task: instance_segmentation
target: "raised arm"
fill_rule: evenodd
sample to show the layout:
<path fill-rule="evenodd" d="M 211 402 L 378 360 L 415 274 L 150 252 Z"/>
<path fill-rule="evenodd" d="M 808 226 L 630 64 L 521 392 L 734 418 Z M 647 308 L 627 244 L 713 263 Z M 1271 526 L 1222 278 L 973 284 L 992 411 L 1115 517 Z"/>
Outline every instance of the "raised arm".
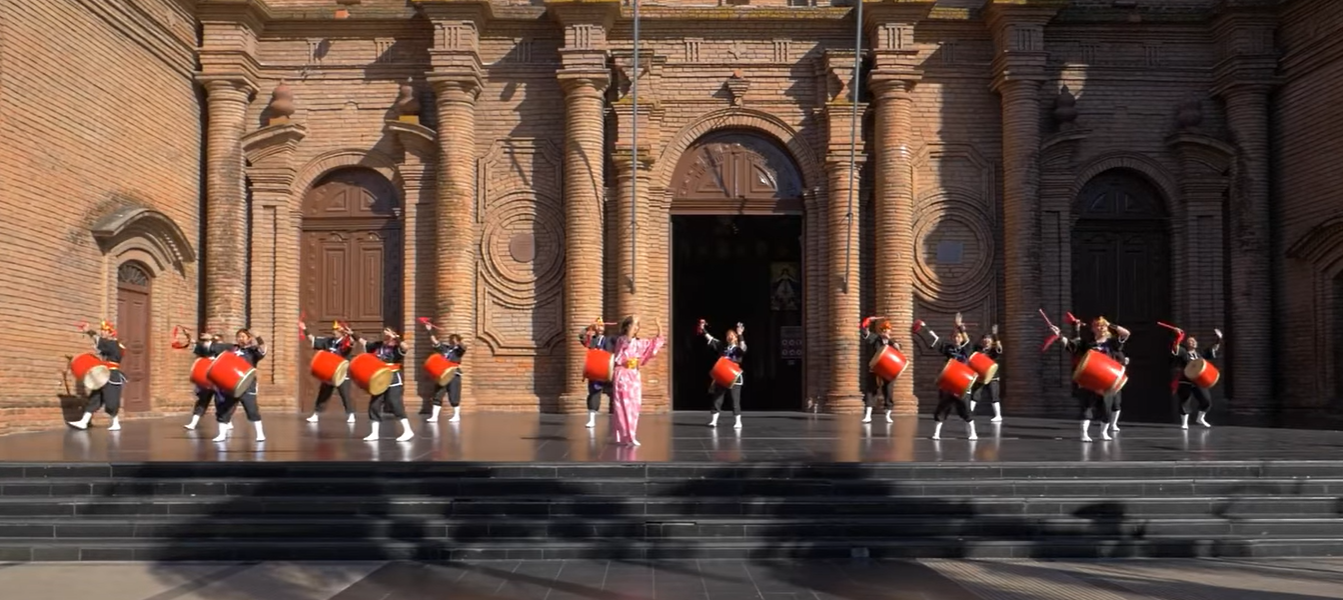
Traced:
<path fill-rule="evenodd" d="M 1111 324 L 1110 328 L 1115 335 L 1117 339 L 1121 344 L 1127 341 L 1130 336 L 1131 332 L 1122 326 Z"/>
<path fill-rule="evenodd" d="M 1223 335 L 1220 329 L 1214 329 L 1215 339 L 1214 343 L 1206 350 L 1206 358 L 1211 359 L 1216 359 L 1219 355 L 1224 340 Z"/>

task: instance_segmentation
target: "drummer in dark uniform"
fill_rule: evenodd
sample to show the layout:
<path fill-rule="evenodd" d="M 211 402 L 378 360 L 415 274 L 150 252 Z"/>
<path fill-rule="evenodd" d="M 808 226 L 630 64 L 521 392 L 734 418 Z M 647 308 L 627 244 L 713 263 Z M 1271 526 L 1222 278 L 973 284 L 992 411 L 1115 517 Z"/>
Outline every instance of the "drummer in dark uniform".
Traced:
<path fill-rule="evenodd" d="M 927 342 L 930 348 L 940 353 L 946 358 L 968 365 L 970 341 L 960 314 L 955 315 L 954 335 L 950 340 L 942 339 L 932 330 L 925 327 L 922 321 L 916 323 L 915 332 Z M 939 401 L 934 412 L 935 428 L 931 438 L 938 441 L 944 423 L 953 410 L 967 425 L 967 439 L 974 440 L 978 439 L 970 409 L 971 390 L 967 389 L 965 394 L 958 397 L 938 388 Z"/>
<path fill-rule="evenodd" d="M 258 385 L 255 377 L 250 386 L 240 397 L 233 397 L 228 392 L 221 390 L 224 401 L 222 408 L 217 410 L 217 419 L 220 425 L 218 434 L 213 441 L 224 442 L 232 428 L 230 424 L 238 403 L 242 404 L 247 420 L 252 423 L 255 429 L 257 442 L 264 442 L 266 438 L 261 420 L 258 403 Z M 215 356 L 227 352 L 235 354 L 254 368 L 266 357 L 268 351 L 264 339 L 254 335 L 246 328 L 237 330 L 233 346 L 215 342 L 210 345 L 208 351 Z"/>
<path fill-rule="evenodd" d="M 707 331 L 705 321 L 701 320 L 697 328 L 697 334 L 702 335 L 711 349 L 739 366 L 743 362 L 747 347 L 743 337 L 744 333 L 744 325 L 740 322 L 732 329 L 727 330 L 723 340 L 716 339 Z M 722 408 L 725 395 L 730 395 L 735 422 L 734 429 L 742 430 L 741 409 L 741 393 L 744 377 L 739 377 L 730 388 L 725 388 L 711 379 L 708 392 L 712 400 L 712 416 L 708 427 L 716 427 Z"/>
<path fill-rule="evenodd" d="M 1185 376 L 1184 369 L 1192 362 L 1201 359 L 1211 362 L 1218 357 L 1223 340 L 1223 333 L 1218 329 L 1214 329 L 1216 339 L 1212 346 L 1200 350 L 1197 340 L 1192 336 L 1186 336 L 1183 331 L 1177 331 L 1177 338 L 1172 347 L 1172 361 L 1178 371 L 1175 383 L 1175 391 L 1180 409 L 1182 429 L 1188 429 L 1189 416 L 1192 404 L 1196 404 L 1197 416 L 1196 423 L 1206 428 L 1212 427 L 1206 420 L 1206 414 L 1211 409 L 1212 398 L 1210 390 L 1197 386 Z"/>
<path fill-rule="evenodd" d="M 393 329 L 387 328 L 383 330 L 383 340 L 371 342 L 361 338 L 357 340 L 364 346 L 365 352 L 374 354 L 394 371 L 391 384 L 384 392 L 371 398 L 368 411 L 372 430 L 369 436 L 365 437 L 363 441 L 378 441 L 380 434 L 380 423 L 388 418 L 388 412 L 401 423 L 402 433 L 397 439 L 398 443 L 413 440 L 414 434 L 405 411 L 404 402 L 404 383 L 402 369 L 405 357 L 409 351 L 408 344 Z"/>
<path fill-rule="evenodd" d="M 333 352 L 348 361 L 353 353 L 355 334 L 350 328 L 337 321 L 332 324 L 333 335 L 329 337 L 319 337 L 308 333 L 306 324 L 300 322 L 300 328 L 314 350 Z M 347 417 L 346 423 L 355 423 L 355 411 L 351 393 L 351 380 L 347 376 L 339 386 L 333 386 L 328 382 L 322 381 L 314 405 L 313 414 L 307 418 L 307 422 L 316 424 L 322 411 L 334 392 L 339 395 Z"/>
<path fill-rule="evenodd" d="M 972 390 L 970 406 L 970 411 L 973 416 L 977 403 L 990 402 L 994 413 L 991 423 L 1002 423 L 1002 417 L 1000 399 L 1000 388 L 1001 360 L 1003 353 L 1003 346 L 997 334 L 998 326 L 994 324 L 989 332 L 984 334 L 974 348 L 973 352 L 983 354 L 999 365 L 990 381 L 976 381 Z"/>
<path fill-rule="evenodd" d="M 874 374 L 870 373 L 861 379 L 866 405 L 862 423 L 871 423 L 873 409 L 880 400 L 888 423 L 893 422 L 892 412 L 894 407 L 893 395 L 894 387 L 892 381 L 883 381 Z M 902 346 L 892 338 L 892 325 L 888 319 L 877 319 L 873 317 L 868 317 L 862 320 L 860 331 L 861 340 L 870 348 L 867 356 L 869 365 L 872 358 L 889 347 L 900 350 Z M 875 334 L 872 328 L 875 319 Z"/>
<path fill-rule="evenodd" d="M 1131 334 L 1127 329 L 1110 323 L 1102 315 L 1091 322 L 1092 339 L 1088 342 L 1082 339 L 1079 328 L 1074 338 L 1062 338 L 1065 350 L 1073 354 L 1077 361 L 1090 350 L 1094 350 L 1112 359 L 1122 363 L 1123 357 L 1120 353 L 1123 344 Z M 1081 403 L 1081 441 L 1090 442 L 1089 429 L 1092 420 L 1098 417 L 1104 424 L 1101 434 L 1103 440 L 1110 440 L 1109 430 L 1111 400 L 1110 395 L 1100 395 L 1085 389 L 1078 387 L 1077 393 Z M 1061 336 L 1059 327 L 1050 327 L 1054 335 Z"/>
<path fill-rule="evenodd" d="M 431 398 L 432 406 L 432 412 L 427 421 L 433 422 L 438 420 L 441 412 L 443 398 L 446 394 L 450 405 L 453 409 L 453 415 L 448 422 L 455 423 L 460 422 L 460 410 L 462 379 L 462 370 L 460 365 L 447 385 L 436 386 Z M 426 328 L 430 333 L 430 340 L 434 351 L 442 355 L 449 361 L 460 364 L 467 350 L 460 335 L 455 333 L 448 335 L 445 341 L 439 340 L 432 332 L 434 328 L 431 323 L 425 323 Z"/>
<path fill-rule="evenodd" d="M 99 389 L 91 392 L 82 418 L 78 421 L 67 422 L 71 427 L 81 430 L 87 429 L 92 418 L 101 407 L 112 419 L 108 431 L 120 431 L 119 415 L 122 391 L 127 380 L 120 368 L 120 363 L 123 359 L 125 348 L 119 341 L 114 326 L 106 321 L 102 321 L 98 330 L 87 329 L 83 333 L 93 338 L 94 350 L 110 370 L 110 377 L 107 383 Z"/>
<path fill-rule="evenodd" d="M 195 430 L 200 421 L 212 402 L 216 407 L 217 416 L 223 403 L 223 398 L 218 391 L 212 388 L 202 388 L 194 385 L 196 398 L 194 402 L 191 421 L 183 427 L 188 430 Z M 217 352 L 212 352 L 212 344 L 218 339 L 213 333 L 201 332 L 199 340 L 190 340 L 186 343 L 192 347 L 193 353 L 198 358 L 212 359 L 218 356 Z M 231 427 L 231 423 L 223 424 Z"/>
<path fill-rule="evenodd" d="M 595 349 L 613 353 L 616 338 L 604 335 L 605 323 L 599 318 L 580 333 L 578 339 L 579 343 L 589 350 Z M 595 428 L 596 417 L 600 410 L 601 402 L 601 395 L 606 394 L 609 402 L 613 392 L 610 382 L 590 381 L 586 382 L 588 391 L 586 401 L 589 417 L 585 427 L 590 428 Z"/>

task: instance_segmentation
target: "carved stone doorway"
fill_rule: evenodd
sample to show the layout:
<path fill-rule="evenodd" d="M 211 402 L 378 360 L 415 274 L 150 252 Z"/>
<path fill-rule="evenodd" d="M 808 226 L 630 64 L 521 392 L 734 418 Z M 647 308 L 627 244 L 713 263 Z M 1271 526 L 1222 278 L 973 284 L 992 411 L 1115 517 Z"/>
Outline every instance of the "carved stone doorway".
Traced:
<path fill-rule="evenodd" d="M 332 172 L 317 182 L 305 196 L 301 240 L 301 306 L 312 334 L 330 336 L 333 321 L 347 321 L 355 331 L 371 341 L 381 339 L 383 327 L 402 328 L 403 231 L 400 219 L 401 209 L 396 190 L 383 176 L 371 169 L 351 168 Z M 307 348 L 300 355 L 300 405 L 310 412 L 319 385 L 307 371 L 314 350 Z M 367 406 L 368 396 L 355 386 L 353 390 L 358 411 Z"/>

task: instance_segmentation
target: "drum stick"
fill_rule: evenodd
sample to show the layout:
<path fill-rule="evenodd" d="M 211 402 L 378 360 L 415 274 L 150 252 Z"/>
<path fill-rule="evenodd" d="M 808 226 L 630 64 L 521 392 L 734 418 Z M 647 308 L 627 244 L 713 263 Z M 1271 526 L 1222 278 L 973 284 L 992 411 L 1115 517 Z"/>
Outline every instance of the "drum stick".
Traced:
<path fill-rule="evenodd" d="M 1048 350 L 1059 338 L 1059 336 L 1055 334 L 1051 334 L 1046 340 L 1043 345 L 1041 349 L 1042 353 Z"/>
<path fill-rule="evenodd" d="M 433 329 L 438 329 L 438 327 L 433 324 L 430 318 L 426 317 L 419 317 L 418 319 L 419 323 Z"/>
<path fill-rule="evenodd" d="M 1052 328 L 1055 326 L 1053 324 L 1042 308 L 1039 309 L 1039 313 L 1050 328 Z"/>
<path fill-rule="evenodd" d="M 1157 325 L 1169 329 L 1173 331 L 1179 332 L 1183 330 L 1172 325 L 1159 321 L 1157 321 Z"/>

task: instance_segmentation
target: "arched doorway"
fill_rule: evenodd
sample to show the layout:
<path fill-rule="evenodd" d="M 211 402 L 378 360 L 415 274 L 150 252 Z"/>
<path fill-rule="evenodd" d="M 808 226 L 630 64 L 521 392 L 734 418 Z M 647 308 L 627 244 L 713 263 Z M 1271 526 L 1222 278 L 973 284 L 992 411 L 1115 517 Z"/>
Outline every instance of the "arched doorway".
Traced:
<path fill-rule="evenodd" d="M 382 175 L 369 169 L 351 168 L 332 172 L 318 181 L 305 196 L 303 211 L 301 249 L 301 306 L 314 335 L 329 335 L 333 320 L 348 321 L 355 331 L 370 339 L 380 338 L 383 327 L 402 327 L 403 230 L 399 217 L 401 210 L 396 190 Z M 313 351 L 309 348 L 301 356 L 301 402 L 309 409 L 317 391 L 317 383 L 306 372 Z M 365 404 L 368 398 L 356 390 L 356 394 Z"/>
<path fill-rule="evenodd" d="M 117 271 L 117 321 L 118 337 L 125 348 L 120 367 L 128 382 L 123 389 L 122 403 L 125 410 L 133 413 L 151 410 L 150 385 L 151 319 L 152 309 L 151 298 L 152 280 L 148 269 L 140 263 L 129 261 L 121 264 Z"/>
<path fill-rule="evenodd" d="M 1101 173 L 1086 184 L 1076 200 L 1076 220 L 1072 235 L 1072 279 L 1073 305 L 1080 318 L 1090 319 L 1100 314 L 1129 329 L 1132 335 L 1126 346 L 1130 378 L 1124 393 L 1124 420 L 1169 422 L 1175 411 L 1169 386 L 1171 333 L 1155 323 L 1170 320 L 1170 255 L 1165 204 L 1159 191 L 1140 174 L 1117 169 Z"/>
<path fill-rule="evenodd" d="M 751 131 L 721 131 L 701 137 L 681 156 L 672 178 L 672 321 L 678 329 L 673 355 L 673 408 L 680 410 L 704 410 L 712 406 L 707 396 L 708 374 L 718 356 L 707 347 L 703 338 L 681 333 L 702 318 L 708 321 L 713 336 L 722 339 L 726 329 L 741 321 L 746 327 L 747 354 L 744 366 L 743 408 L 747 410 L 797 410 L 802 408 L 805 365 L 802 357 L 804 293 L 802 180 L 797 165 L 787 151 L 774 140 Z"/>

